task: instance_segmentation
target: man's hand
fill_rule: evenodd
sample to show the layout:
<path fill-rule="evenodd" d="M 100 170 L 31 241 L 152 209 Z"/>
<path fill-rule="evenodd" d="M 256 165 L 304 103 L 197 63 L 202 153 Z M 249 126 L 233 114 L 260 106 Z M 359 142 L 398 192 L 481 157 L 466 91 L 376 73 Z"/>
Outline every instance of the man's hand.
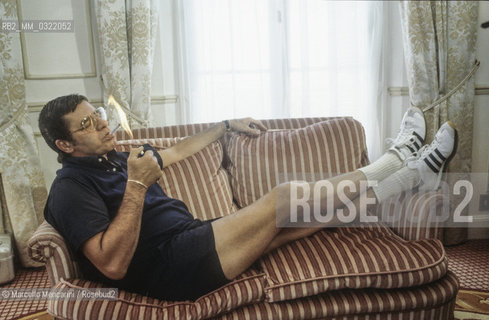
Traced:
<path fill-rule="evenodd" d="M 229 126 L 231 130 L 238 132 L 244 133 L 252 136 L 256 136 L 260 134 L 262 130 L 263 131 L 265 131 L 268 129 L 258 120 L 257 120 L 250 118 L 243 118 L 241 119 L 237 119 L 229 120 Z"/>
<path fill-rule="evenodd" d="M 147 186 L 149 186 L 156 182 L 162 175 L 162 172 L 155 157 L 154 156 L 151 150 L 146 151 L 142 157 L 138 158 L 138 156 L 143 150 L 142 146 L 138 148 L 131 149 L 127 162 L 128 172 L 128 179 L 135 180 L 140 182 Z"/>
<path fill-rule="evenodd" d="M 146 188 L 156 182 L 161 177 L 162 172 L 151 150 L 145 152 L 144 156 L 138 158 L 138 155 L 143 151 L 143 147 L 131 149 L 127 162 L 128 180 L 135 180 L 140 183 L 134 183 L 127 186 L 119 209 L 115 217 L 110 223 L 107 229 L 96 234 L 85 242 L 82 247 L 83 254 L 88 258 L 97 269 L 110 279 L 119 280 L 123 278 L 126 274 L 135 252 L 139 238 Z"/>

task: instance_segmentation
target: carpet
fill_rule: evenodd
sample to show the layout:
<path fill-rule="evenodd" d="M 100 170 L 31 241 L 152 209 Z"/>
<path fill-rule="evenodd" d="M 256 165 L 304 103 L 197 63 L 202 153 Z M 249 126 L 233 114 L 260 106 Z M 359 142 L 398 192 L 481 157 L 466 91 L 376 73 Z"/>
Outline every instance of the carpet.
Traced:
<path fill-rule="evenodd" d="M 457 295 L 455 310 L 455 319 L 489 319 L 489 292 L 466 290 L 461 289 Z"/>
<path fill-rule="evenodd" d="M 42 311 L 40 312 L 36 312 L 32 314 L 22 316 L 22 317 L 15 319 L 16 320 L 54 320 L 54 317 L 48 314 L 47 311 Z"/>
<path fill-rule="evenodd" d="M 16 319 L 23 316 L 32 314 L 46 310 L 47 302 L 46 300 L 34 300 L 36 299 L 18 301 L 1 298 L 0 301 L 0 319 L 5 320 Z M 10 282 L 0 286 L 0 290 L 7 288 L 48 288 L 50 287 L 47 274 L 44 267 L 40 268 L 20 269 L 16 271 L 15 278 Z"/>
<path fill-rule="evenodd" d="M 482 240 L 470 240 L 460 245 L 445 248 L 449 263 L 448 265 L 449 269 L 456 274 L 459 279 L 461 289 L 472 290 L 477 290 L 489 292 L 489 239 Z"/>
<path fill-rule="evenodd" d="M 457 320 L 480 319 L 489 320 L 489 238 L 482 240 L 470 240 L 461 245 L 445 248 L 449 262 L 449 269 L 457 275 L 460 283 L 460 289 L 457 297 L 454 316 Z"/>

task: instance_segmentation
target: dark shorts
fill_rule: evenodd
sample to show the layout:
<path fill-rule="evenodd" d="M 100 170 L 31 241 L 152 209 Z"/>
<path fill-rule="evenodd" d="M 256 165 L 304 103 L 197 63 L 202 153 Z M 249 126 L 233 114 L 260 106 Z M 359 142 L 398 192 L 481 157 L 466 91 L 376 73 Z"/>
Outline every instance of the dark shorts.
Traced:
<path fill-rule="evenodd" d="M 174 236 L 170 240 L 159 248 L 161 255 L 163 267 L 163 271 L 157 285 L 150 294 L 159 298 L 172 301 L 177 300 L 194 300 L 203 295 L 216 289 L 230 281 L 224 275 L 215 247 L 214 235 L 211 223 L 213 221 L 206 221 L 194 220 L 187 230 Z"/>

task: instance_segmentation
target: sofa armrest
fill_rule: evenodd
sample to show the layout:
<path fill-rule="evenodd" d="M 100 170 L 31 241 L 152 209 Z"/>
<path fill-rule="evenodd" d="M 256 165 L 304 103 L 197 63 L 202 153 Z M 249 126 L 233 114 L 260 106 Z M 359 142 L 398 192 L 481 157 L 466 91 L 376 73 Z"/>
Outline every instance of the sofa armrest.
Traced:
<path fill-rule="evenodd" d="M 62 279 L 68 279 L 80 277 L 79 269 L 77 263 L 73 261 L 70 251 L 66 244 L 64 239 L 48 222 L 44 221 L 37 229 L 29 240 L 28 245 L 28 252 L 30 257 L 34 260 L 45 264 L 49 279 L 52 287 Z"/>
<path fill-rule="evenodd" d="M 442 193 L 437 191 L 432 191 L 428 192 L 405 192 L 398 196 L 392 197 L 380 205 L 377 209 L 377 217 L 388 224 L 394 232 L 406 240 L 435 239 L 442 240 L 443 236 L 443 226 L 442 217 L 446 215 L 450 208 L 448 195 Z"/>

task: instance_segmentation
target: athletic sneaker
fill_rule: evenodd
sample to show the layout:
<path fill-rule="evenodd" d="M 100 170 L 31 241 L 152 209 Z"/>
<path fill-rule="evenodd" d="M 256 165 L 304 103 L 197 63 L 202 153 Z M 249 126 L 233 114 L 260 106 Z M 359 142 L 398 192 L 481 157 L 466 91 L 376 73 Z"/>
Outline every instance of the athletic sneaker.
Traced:
<path fill-rule="evenodd" d="M 422 147 L 423 146 L 426 132 L 426 126 L 423 111 L 415 107 L 410 107 L 404 115 L 402 120 L 398 135 L 395 139 L 387 139 L 393 145 L 388 149 L 397 154 L 403 162 L 417 154 Z"/>
<path fill-rule="evenodd" d="M 438 189 L 443 172 L 446 167 L 446 165 L 455 152 L 456 140 L 456 133 L 455 126 L 450 120 L 442 125 L 436 134 L 432 143 L 423 147 L 420 151 L 420 156 L 418 159 L 408 162 L 408 167 L 418 169 L 422 183 L 420 186 L 419 190 L 434 190 Z"/>

